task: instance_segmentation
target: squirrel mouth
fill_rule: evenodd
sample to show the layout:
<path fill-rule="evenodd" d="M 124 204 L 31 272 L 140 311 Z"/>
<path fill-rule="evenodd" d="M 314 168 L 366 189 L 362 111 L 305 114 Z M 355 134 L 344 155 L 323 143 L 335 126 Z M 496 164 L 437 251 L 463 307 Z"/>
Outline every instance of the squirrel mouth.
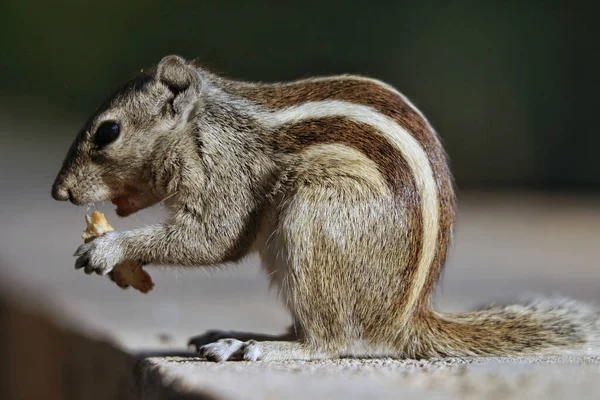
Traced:
<path fill-rule="evenodd" d="M 109 199 L 116 207 L 115 213 L 120 217 L 126 217 L 141 210 L 151 206 L 157 203 L 157 199 L 149 193 L 138 190 L 139 189 L 128 188 L 128 190 L 122 191 Z"/>
<path fill-rule="evenodd" d="M 116 207 L 116 214 L 120 217 L 125 217 L 130 215 L 134 213 L 139 210 L 139 209 L 133 196 L 117 196 L 119 197 L 112 198 L 111 201 Z"/>

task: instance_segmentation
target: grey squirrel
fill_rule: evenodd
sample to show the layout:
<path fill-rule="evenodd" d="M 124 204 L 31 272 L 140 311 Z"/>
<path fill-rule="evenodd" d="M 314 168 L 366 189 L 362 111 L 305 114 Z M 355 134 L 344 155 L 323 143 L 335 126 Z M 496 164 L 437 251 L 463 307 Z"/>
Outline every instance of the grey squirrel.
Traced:
<path fill-rule="evenodd" d="M 423 114 L 407 99 L 390 86 L 373 79 L 347 75 L 271 84 L 240 82 L 219 77 L 200 66 L 176 56 L 167 56 L 154 68 L 144 71 L 116 91 L 90 119 L 70 148 L 52 189 L 53 198 L 81 205 L 111 200 L 122 217 L 162 201 L 171 213 L 163 223 L 123 232 L 112 232 L 78 248 L 76 267 L 103 275 L 123 260 L 134 259 L 147 263 L 201 266 L 237 261 L 250 253 L 257 252 L 273 285 L 278 287 L 295 323 L 287 334 L 277 337 L 212 331 L 191 341 L 202 356 L 219 361 L 232 359 L 269 360 L 380 356 L 419 358 L 445 356 L 498 356 L 595 352 L 599 327 L 597 311 L 590 306 L 570 300 L 539 300 L 526 304 L 497 307 L 453 315 L 438 313 L 431 308 L 431 294 L 446 258 L 455 216 L 455 194 L 446 156 L 437 135 Z"/>

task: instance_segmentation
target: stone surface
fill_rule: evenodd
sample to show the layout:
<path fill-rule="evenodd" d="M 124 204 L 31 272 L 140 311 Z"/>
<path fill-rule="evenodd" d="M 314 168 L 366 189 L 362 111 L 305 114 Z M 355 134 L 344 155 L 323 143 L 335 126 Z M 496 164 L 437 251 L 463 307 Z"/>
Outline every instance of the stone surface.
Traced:
<path fill-rule="evenodd" d="M 391 399 L 405 398 L 423 399 L 597 399 L 600 392 L 600 357 L 576 358 L 524 358 L 444 359 L 426 361 L 381 359 L 298 362 L 233 362 L 216 364 L 188 358 L 168 357 L 145 359 L 143 367 L 147 374 L 153 371 L 159 373 L 162 379 L 161 385 L 171 387 L 179 393 L 200 398 L 245 399 Z"/>

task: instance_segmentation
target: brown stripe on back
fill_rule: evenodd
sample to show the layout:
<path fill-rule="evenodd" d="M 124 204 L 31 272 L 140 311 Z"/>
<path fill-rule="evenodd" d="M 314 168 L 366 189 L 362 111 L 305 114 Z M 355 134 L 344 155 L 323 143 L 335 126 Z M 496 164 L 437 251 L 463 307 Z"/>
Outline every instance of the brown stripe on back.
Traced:
<path fill-rule="evenodd" d="M 407 236 L 410 240 L 410 253 L 407 257 L 407 264 L 399 278 L 404 282 L 412 282 L 422 248 L 423 220 L 420 198 L 412 172 L 402 153 L 395 147 L 372 126 L 354 121 L 342 116 L 335 116 L 303 120 L 299 122 L 282 126 L 278 132 L 275 145 L 278 151 L 286 153 L 296 153 L 304 150 L 311 145 L 339 143 L 349 146 L 359 151 L 376 164 L 379 171 L 396 197 L 402 204 L 407 220 L 407 226 L 410 230 Z M 399 295 L 404 299 L 408 292 Z"/>
<path fill-rule="evenodd" d="M 392 91 L 372 81 L 358 79 L 347 76 L 340 76 L 329 79 L 309 80 L 280 84 L 253 84 L 233 82 L 224 89 L 260 104 L 265 107 L 277 109 L 294 106 L 311 101 L 339 100 L 371 107 L 382 114 L 394 120 L 411 134 L 423 147 L 430 162 L 438 190 L 440 206 L 438 244 L 433 262 L 419 302 L 419 307 L 427 307 L 429 297 L 445 261 L 454 219 L 455 202 L 452 178 L 448 166 L 446 155 L 429 124 L 400 96 Z"/>

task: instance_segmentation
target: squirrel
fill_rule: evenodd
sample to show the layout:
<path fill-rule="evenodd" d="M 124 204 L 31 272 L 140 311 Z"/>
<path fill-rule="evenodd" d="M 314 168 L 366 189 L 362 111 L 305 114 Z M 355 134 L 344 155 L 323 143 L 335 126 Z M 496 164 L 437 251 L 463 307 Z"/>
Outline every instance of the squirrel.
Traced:
<path fill-rule="evenodd" d="M 75 268 L 106 276 L 115 265 L 128 258 L 162 265 L 205 266 L 238 261 L 250 253 L 258 253 L 266 272 L 292 315 L 293 326 L 281 336 L 212 331 L 189 341 L 208 360 L 276 360 L 382 356 L 408 358 L 588 354 L 596 349 L 600 327 L 598 312 L 590 305 L 571 300 L 540 299 L 518 305 L 494 306 L 469 313 L 447 314 L 433 310 L 431 298 L 450 244 L 455 216 L 454 184 L 444 149 L 429 121 L 406 97 L 382 81 L 354 75 L 313 78 L 286 83 L 253 83 L 227 79 L 179 56 L 166 56 L 155 66 L 140 73 L 110 96 L 88 121 L 71 146 L 51 190 L 53 198 L 82 205 L 111 200 L 121 218 L 162 202 L 170 212 L 163 223 L 123 232 L 113 232 L 77 248 Z"/>

